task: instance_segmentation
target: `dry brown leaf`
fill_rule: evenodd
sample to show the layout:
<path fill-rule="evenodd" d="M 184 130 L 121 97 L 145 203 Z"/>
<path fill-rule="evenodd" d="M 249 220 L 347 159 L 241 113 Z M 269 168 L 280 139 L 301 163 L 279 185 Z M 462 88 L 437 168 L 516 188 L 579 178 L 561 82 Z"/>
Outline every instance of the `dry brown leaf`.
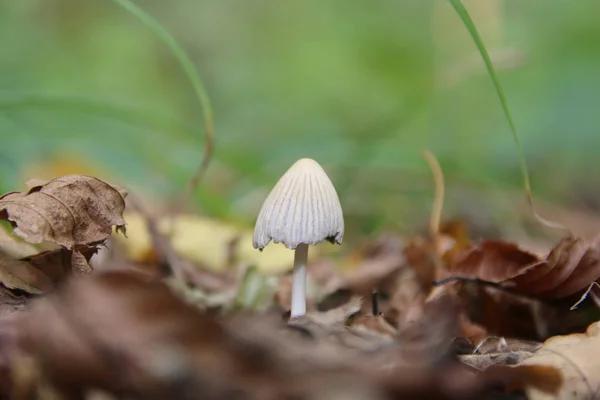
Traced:
<path fill-rule="evenodd" d="M 441 294 L 440 296 L 420 306 L 418 313 L 413 313 L 412 320 L 406 321 L 399 328 L 398 339 L 402 345 L 403 358 L 411 361 L 413 365 L 420 364 L 433 365 L 443 360 L 448 356 L 452 346 L 454 338 L 458 336 L 458 320 L 460 305 L 456 298 L 448 294 Z"/>
<path fill-rule="evenodd" d="M 549 253 L 546 258 L 541 259 L 537 256 L 524 250 L 513 244 L 496 241 L 486 241 L 456 254 L 449 263 L 445 272 L 445 277 L 473 277 L 484 281 L 497 283 L 518 293 L 542 299 L 562 299 L 582 292 L 588 288 L 591 283 L 600 279 L 600 237 L 590 242 L 574 237 L 566 237 L 559 242 Z"/>
<path fill-rule="evenodd" d="M 455 276 L 475 277 L 487 281 L 496 283 L 503 282 L 516 277 L 524 273 L 527 268 L 539 261 L 536 256 L 520 249 L 519 247 L 511 243 L 496 241 L 484 241 L 479 244 L 457 253 L 448 265 L 442 277 Z"/>
<path fill-rule="evenodd" d="M 356 267 L 352 272 L 342 279 L 339 288 L 347 289 L 356 294 L 363 295 L 369 295 L 372 290 L 389 278 L 404 265 L 405 261 L 403 250 L 402 242 L 399 237 L 391 234 L 386 234 L 379 237 L 359 250 L 358 254 L 352 255 L 359 261 L 355 263 Z"/>
<path fill-rule="evenodd" d="M 93 388 L 117 397 L 158 399 L 296 399 L 314 400 L 329 398 L 389 400 L 396 399 L 424 399 L 457 400 L 481 398 L 487 382 L 458 362 L 450 360 L 433 368 L 429 360 L 437 361 L 435 349 L 445 349 L 450 338 L 446 316 L 452 316 L 443 305 L 425 312 L 436 324 L 427 332 L 427 323 L 415 325 L 416 335 L 410 334 L 407 342 L 417 354 L 433 353 L 421 359 L 420 367 L 398 365 L 398 357 L 403 351 L 393 339 L 387 338 L 382 349 L 382 336 L 349 328 L 344 324 L 349 312 L 359 309 L 356 299 L 346 307 L 324 314 L 308 315 L 303 325 L 315 340 L 283 334 L 284 323 L 254 315 L 225 322 L 213 318 L 181 300 L 162 282 L 144 280 L 143 275 L 115 271 L 98 273 L 68 282 L 57 291 L 35 301 L 30 311 L 21 315 L 15 326 L 16 347 L 7 353 L 0 346 L 0 356 L 8 357 L 12 370 L 11 393 L 6 397 L 35 398 L 34 393 L 44 390 L 66 399 L 81 399 Z M 423 335 L 428 338 L 424 348 L 413 340 Z M 0 357 L 0 380 L 5 371 Z"/>
<path fill-rule="evenodd" d="M 379 298 L 383 312 L 384 306 L 382 298 L 388 298 L 395 289 L 396 276 L 406 265 L 403 251 L 402 242 L 398 236 L 387 234 L 379 237 L 352 253 L 341 265 L 352 266 L 351 271 L 340 277 L 333 277 L 326 286 L 325 290 L 328 294 L 321 299 L 317 307 L 321 311 L 332 309 L 348 302 L 353 296 L 358 295 L 364 297 L 363 308 L 366 311 L 371 309 L 371 295 L 374 290 L 381 294 Z"/>
<path fill-rule="evenodd" d="M 600 392 L 600 348 L 600 323 L 596 322 L 589 327 L 586 333 L 552 337 L 544 343 L 542 347 L 529 358 L 514 367 L 520 369 L 525 367 L 539 370 L 543 368 L 554 370 L 560 376 L 558 390 L 552 394 L 535 387 L 526 386 L 525 389 L 529 400 L 568 400 L 596 398 Z"/>
<path fill-rule="evenodd" d="M 15 259 L 0 249 L 0 283 L 9 289 L 13 290 L 17 289 L 32 294 L 40 294 L 50 290 L 54 287 L 52 281 L 39 269 L 27 262 Z"/>
<path fill-rule="evenodd" d="M 582 291 L 592 283 L 600 278 L 600 237 L 588 242 L 580 238 L 567 237 L 561 240 L 557 246 L 552 250 L 542 264 L 530 269 L 524 274 L 514 279 L 518 291 L 544 298 L 564 298 Z"/>
<path fill-rule="evenodd" d="M 543 398 L 554 399 L 554 395 L 558 392 L 562 384 L 562 378 L 560 373 L 557 369 L 547 366 L 541 366 L 521 365 L 517 367 L 513 367 L 501 365 L 492 365 L 483 371 L 481 375 L 486 375 L 492 377 L 500 377 L 499 382 L 504 383 L 505 391 L 510 393 L 517 392 L 517 398 L 522 398 L 523 388 L 529 388 L 548 397 Z M 528 396 L 527 396 L 527 400 L 541 400 Z"/>
<path fill-rule="evenodd" d="M 7 306 L 3 304 L 0 308 L 0 392 L 0 397 L 6 399 L 10 398 L 10 393 L 11 381 L 14 376 L 14 372 L 10 372 L 13 365 L 13 359 L 16 347 L 15 344 L 15 326 L 22 313 L 4 313 L 4 307 Z M 3 299 L 3 297 L 0 293 L 0 303 Z"/>
<path fill-rule="evenodd" d="M 450 220 L 443 223 L 440 228 L 440 235 L 453 239 L 453 246 L 443 254 L 445 260 L 452 258 L 453 255 L 467 248 L 471 245 L 471 240 L 468 233 L 467 227 L 465 222 L 460 220 Z"/>
<path fill-rule="evenodd" d="M 376 333 L 385 336 L 390 337 L 394 337 L 397 333 L 397 329 L 388 323 L 382 316 L 366 315 L 362 313 L 360 314 L 349 318 L 347 324 L 355 330 L 362 330 Z"/>
<path fill-rule="evenodd" d="M 75 245 L 101 242 L 111 235 L 113 226 L 124 230 L 125 221 L 122 216 L 125 206 L 124 197 L 118 189 L 96 178 L 79 175 L 67 175 L 42 184 L 38 182 L 26 192 L 11 192 L 0 197 L 0 218 L 8 220 L 15 226 L 14 233 L 30 243 L 41 243 L 45 241 L 56 243 L 72 250 Z"/>
<path fill-rule="evenodd" d="M 481 281 L 454 281 L 435 288 L 430 295 L 427 303 L 437 293 L 444 294 L 448 293 L 461 299 L 463 314 L 461 324 L 461 334 L 467 337 L 476 344 L 487 336 L 498 336 L 537 341 L 546 339 L 555 335 L 582 331 L 591 321 L 595 320 L 597 314 L 588 312 L 584 309 L 577 311 L 569 311 L 571 303 L 559 304 L 554 304 L 509 291 L 497 285 L 491 285 Z"/>
<path fill-rule="evenodd" d="M 73 270 L 79 273 L 84 274 L 90 273 L 92 270 L 91 266 L 89 265 L 89 261 L 79 249 L 74 249 L 71 254 L 71 266 Z"/>
<path fill-rule="evenodd" d="M 73 251 L 62 248 L 44 252 L 23 258 L 20 260 L 29 264 L 49 278 L 51 282 L 55 284 L 62 281 L 73 272 L 78 273 L 86 273 L 90 271 L 89 261 L 94 254 L 98 251 L 97 247 L 93 246 L 77 245 Z"/>
<path fill-rule="evenodd" d="M 386 289 L 383 293 L 389 293 L 389 300 L 379 302 L 379 308 L 386 320 L 396 327 L 401 326 L 408 321 L 413 320 L 416 315 L 421 315 L 423 305 L 426 297 L 426 293 L 416 272 L 413 268 L 402 268 L 396 275 L 394 279 L 390 279 Z"/>
<path fill-rule="evenodd" d="M 207 376 L 216 383 L 223 380 L 217 375 L 229 368 L 236 369 L 231 357 L 219 350 L 219 343 L 224 332 L 218 324 L 175 297 L 163 283 L 146 283 L 131 274 L 112 272 L 70 282 L 63 291 L 34 303 L 30 314 L 19 328 L 19 345 L 38 360 L 45 373 L 58 387 L 73 389 L 88 387 L 98 387 L 116 393 L 123 387 L 149 394 L 161 389 L 161 384 L 168 385 L 170 369 L 185 368 L 187 364 L 201 366 Z M 172 397 L 178 397 L 175 390 Z"/>
<path fill-rule="evenodd" d="M 435 245 L 430 238 L 420 237 L 414 237 L 406 245 L 404 249 L 404 255 L 406 259 L 406 263 L 412 268 L 418 279 L 420 287 L 425 291 L 429 290 L 431 284 L 435 279 L 437 269 L 436 264 L 437 253 Z"/>

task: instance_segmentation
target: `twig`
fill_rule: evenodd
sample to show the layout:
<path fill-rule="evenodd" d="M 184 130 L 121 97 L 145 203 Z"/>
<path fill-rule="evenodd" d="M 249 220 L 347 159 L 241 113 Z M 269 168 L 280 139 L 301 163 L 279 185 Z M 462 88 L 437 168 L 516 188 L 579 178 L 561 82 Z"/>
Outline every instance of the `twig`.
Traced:
<path fill-rule="evenodd" d="M 378 291 L 375 289 L 374 288 L 371 295 L 371 299 L 372 311 L 373 316 L 378 316 L 379 314 L 378 294 Z"/>

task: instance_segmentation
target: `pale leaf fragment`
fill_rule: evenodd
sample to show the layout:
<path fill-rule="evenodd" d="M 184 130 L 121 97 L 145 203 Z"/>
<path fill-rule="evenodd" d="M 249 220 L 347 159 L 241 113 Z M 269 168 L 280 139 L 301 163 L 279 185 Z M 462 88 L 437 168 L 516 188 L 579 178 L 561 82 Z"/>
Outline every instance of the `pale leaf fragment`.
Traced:
<path fill-rule="evenodd" d="M 586 333 L 552 337 L 545 342 L 541 349 L 536 352 L 529 358 L 518 364 L 515 368 L 533 367 L 538 368 L 549 367 L 559 373 L 562 379 L 558 388 L 555 392 L 541 390 L 538 385 L 525 386 L 525 390 L 529 400 L 575 400 L 596 398 L 600 392 L 600 323 L 597 322 L 589 326 Z"/>
<path fill-rule="evenodd" d="M 10 289 L 15 289 L 22 290 L 31 294 L 40 294 L 49 290 L 53 287 L 52 281 L 41 271 L 24 261 L 14 259 L 4 251 L 0 250 L 0 283 Z"/>

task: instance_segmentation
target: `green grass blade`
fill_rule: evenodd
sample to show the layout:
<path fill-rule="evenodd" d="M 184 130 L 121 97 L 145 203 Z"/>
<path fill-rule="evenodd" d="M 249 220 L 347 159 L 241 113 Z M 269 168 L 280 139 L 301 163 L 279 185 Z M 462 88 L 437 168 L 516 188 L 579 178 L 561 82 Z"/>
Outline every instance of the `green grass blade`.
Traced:
<path fill-rule="evenodd" d="M 214 124 L 212 106 L 208 95 L 202 80 L 193 63 L 171 34 L 155 19 L 131 1 L 129 0 L 112 0 L 117 4 L 132 14 L 153 31 L 168 47 L 176 58 L 190 81 L 195 92 L 199 100 L 202 111 L 204 121 L 205 137 L 205 143 L 203 159 L 200 165 L 193 176 L 188 183 L 182 199 L 183 204 L 188 202 L 192 193 L 199 183 L 211 160 L 214 150 Z"/>
<path fill-rule="evenodd" d="M 516 126 L 509 110 L 507 101 L 494 67 L 484 44 L 468 12 L 460 0 L 449 0 L 449 1 L 461 19 L 465 27 L 474 41 L 479 52 L 484 62 L 489 75 L 493 83 L 497 93 L 506 118 L 508 122 L 515 142 L 519 153 L 519 158 L 526 192 L 529 193 L 531 190 L 528 169 L 520 140 L 517 133 Z"/>
<path fill-rule="evenodd" d="M 474 41 L 477 48 L 485 64 L 488 73 L 492 81 L 499 98 L 500 102 L 506 118 L 509 124 L 512 135 L 517 148 L 520 167 L 522 175 L 524 188 L 527 200 L 536 218 L 548 226 L 562 229 L 566 229 L 564 226 L 547 220 L 538 215 L 534 208 L 533 204 L 529 173 L 522 145 L 519 138 L 515 124 L 509 109 L 507 100 L 494 67 L 485 46 L 469 13 L 460 0 L 448 0 L 459 16 L 463 24 Z"/>

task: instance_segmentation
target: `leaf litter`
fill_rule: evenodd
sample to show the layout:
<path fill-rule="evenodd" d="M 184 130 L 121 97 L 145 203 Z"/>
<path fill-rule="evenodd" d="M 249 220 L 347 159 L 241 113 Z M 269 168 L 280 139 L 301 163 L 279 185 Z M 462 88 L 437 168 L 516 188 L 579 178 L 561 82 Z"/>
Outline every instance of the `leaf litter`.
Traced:
<path fill-rule="evenodd" d="M 12 233 L 22 240 L 22 242 L 2 232 L 2 247 L 0 251 L 0 283 L 9 291 L 20 291 L 33 295 L 38 295 L 49 291 L 73 274 L 87 274 L 91 272 L 90 259 L 111 235 L 114 229 L 125 232 L 125 222 L 122 215 L 125 208 L 125 191 L 93 177 L 78 175 L 68 175 L 48 181 L 31 180 L 25 184 L 30 188 L 23 192 L 11 192 L 0 196 L 0 219 L 9 221 L 13 229 Z M 38 253 L 35 244 L 52 248 Z M 19 253 L 24 257 L 14 257 Z"/>
<path fill-rule="evenodd" d="M 544 257 L 498 239 L 473 243 L 461 221 L 432 222 L 428 235 L 405 238 L 387 232 L 356 248 L 345 257 L 313 256 L 308 266 L 308 315 L 289 321 L 290 274 L 283 267 L 266 271 L 239 257 L 230 258 L 228 268 L 214 268 L 187 256 L 156 223 L 155 214 L 145 211 L 134 197 L 129 201 L 146 222 L 151 246 L 145 257 L 135 257 L 112 238 L 113 230 L 124 230 L 125 191 L 96 178 L 72 175 L 45 182 L 34 182 L 27 191 L 6 194 L 0 198 L 0 216 L 11 222 L 14 235 L 1 235 L 0 248 L 0 396 L 18 399 L 174 398 L 205 399 L 230 398 L 282 399 L 368 398 L 377 399 L 572 399 L 594 397 L 600 382 L 593 359 L 596 352 L 598 312 L 593 302 L 585 302 L 575 311 L 569 309 L 600 277 L 598 242 L 566 236 Z M 227 240 L 219 245 L 235 250 L 236 241 Z"/>

